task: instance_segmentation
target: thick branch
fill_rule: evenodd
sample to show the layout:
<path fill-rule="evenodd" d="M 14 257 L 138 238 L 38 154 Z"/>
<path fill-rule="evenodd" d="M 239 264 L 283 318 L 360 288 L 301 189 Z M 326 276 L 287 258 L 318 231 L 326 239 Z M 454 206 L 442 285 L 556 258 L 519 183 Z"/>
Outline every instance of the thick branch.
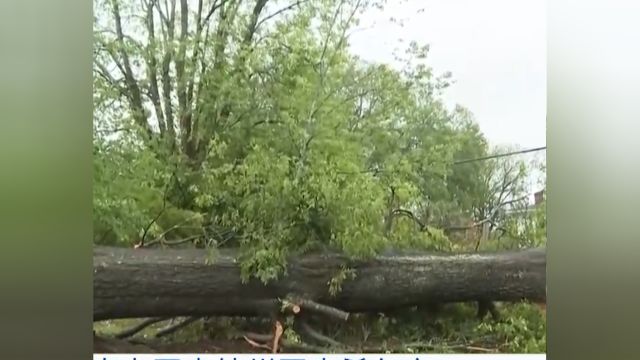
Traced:
<path fill-rule="evenodd" d="M 168 326 L 167 327 L 162 329 L 156 333 L 155 337 L 161 337 L 174 333 L 179 330 L 191 324 L 200 319 L 201 319 L 201 317 L 197 317 L 193 316 L 195 317 L 189 317 L 175 324 Z"/>
<path fill-rule="evenodd" d="M 258 19 L 266 4 L 269 0 L 257 0 L 251 15 L 250 22 L 247 28 L 244 37 L 243 42 L 247 47 L 251 42 L 253 37 L 257 29 Z"/>
<path fill-rule="evenodd" d="M 204 20 L 201 25 L 205 25 L 204 24 L 209 22 L 212 16 L 218 8 L 219 8 L 225 4 L 227 0 L 222 0 L 218 1 L 214 1 L 209 11 L 205 17 Z"/>
<path fill-rule="evenodd" d="M 333 317 L 345 321 L 349 319 L 349 313 L 336 308 L 318 303 L 311 300 L 305 299 L 292 300 L 297 304 L 303 309 L 304 309 L 331 317 Z"/>
<path fill-rule="evenodd" d="M 262 19 L 255 25 L 255 29 L 258 29 L 262 24 L 271 19 L 302 4 L 310 0 L 300 0 L 298 1 L 278 10 Z"/>
<path fill-rule="evenodd" d="M 125 94 L 125 89 L 120 85 L 118 80 L 115 79 L 111 73 L 106 67 L 106 66 L 96 59 L 94 59 L 94 63 L 97 67 L 96 72 L 115 89 L 118 91 L 119 95 L 124 96 Z"/>
<path fill-rule="evenodd" d="M 159 317 L 157 318 L 151 318 L 144 321 L 135 326 L 116 334 L 114 338 L 122 339 L 130 337 L 150 326 L 159 322 L 165 321 L 170 318 L 164 317 Z"/>
<path fill-rule="evenodd" d="M 219 13 L 214 45 L 213 64 L 210 72 L 214 77 L 223 76 L 224 68 L 226 63 L 225 48 L 226 50 L 229 35 L 228 31 L 236 16 L 240 8 L 241 2 L 236 2 L 222 1 L 220 8 Z M 220 119 L 227 119 L 231 111 L 231 106 L 226 100 L 228 90 L 226 86 L 218 86 L 216 90 L 218 91 L 217 97 L 220 101 L 216 101 L 217 115 L 214 121 L 220 121 Z M 196 136 L 193 140 L 192 157 L 195 161 L 195 164 L 202 160 L 211 140 L 202 138 L 201 136 Z M 200 124 L 200 116 L 196 116 L 192 125 L 194 134 L 197 134 Z M 205 67 L 203 63 L 202 70 L 202 75 L 205 76 Z M 201 79 L 200 85 L 202 84 L 205 79 Z M 200 93 L 201 87 L 199 86 L 198 93 Z M 204 142 L 198 142 L 201 138 Z M 228 3 L 230 7 L 226 6 Z"/>
<path fill-rule="evenodd" d="M 155 1 L 150 1 L 147 5 L 147 23 L 148 39 L 147 52 L 145 55 L 147 66 L 147 75 L 149 82 L 149 89 L 150 99 L 154 107 L 156 116 L 158 120 L 160 132 L 163 137 L 166 130 L 166 123 L 161 104 L 158 81 L 157 74 L 157 61 L 155 53 L 156 46 L 155 31 L 154 14 L 153 10 Z"/>
<path fill-rule="evenodd" d="M 318 343 L 326 346 L 327 345 L 335 347 L 341 346 L 342 344 L 312 328 L 308 323 L 303 320 L 296 322 L 301 332 L 306 335 L 311 339 Z"/>
<path fill-rule="evenodd" d="M 200 46 L 202 45 L 206 46 L 206 44 L 201 44 L 202 35 L 203 27 L 202 18 L 203 4 L 203 0 L 198 0 L 198 8 L 196 18 L 196 33 L 194 41 L 190 80 L 188 85 L 187 94 L 187 102 L 193 107 L 192 101 L 193 101 L 195 83 L 198 63 L 198 59 L 200 52 Z"/>
<path fill-rule="evenodd" d="M 177 93 L 179 108 L 179 115 L 181 123 L 182 137 L 188 137 L 190 132 L 190 121 L 188 120 L 187 97 L 186 91 L 187 87 L 185 76 L 186 39 L 187 39 L 189 19 L 188 17 L 189 13 L 187 0 L 180 0 L 180 24 L 181 26 L 180 31 L 179 46 L 175 64 L 177 79 Z"/>
<path fill-rule="evenodd" d="M 129 56 L 125 48 L 124 37 L 118 0 L 112 0 L 112 15 L 113 15 L 116 27 L 117 41 L 119 45 L 119 52 L 122 59 L 122 65 L 124 69 L 125 82 L 126 82 L 129 93 L 129 99 L 133 117 L 137 125 L 145 129 L 148 135 L 152 133 L 148 123 L 147 118 L 143 104 L 141 92 L 137 82 L 134 76 L 130 61 Z"/>
<path fill-rule="evenodd" d="M 165 49 L 162 64 L 161 74 L 163 91 L 163 98 L 164 106 L 167 131 L 171 145 L 175 144 L 175 125 L 173 111 L 173 105 L 171 100 L 172 90 L 172 82 L 170 74 L 170 69 L 173 56 L 173 44 L 175 29 L 175 0 L 172 0 L 172 5 L 170 14 L 168 16 L 163 13 L 160 6 L 157 7 L 160 14 L 164 21 L 166 32 L 164 40 Z"/>

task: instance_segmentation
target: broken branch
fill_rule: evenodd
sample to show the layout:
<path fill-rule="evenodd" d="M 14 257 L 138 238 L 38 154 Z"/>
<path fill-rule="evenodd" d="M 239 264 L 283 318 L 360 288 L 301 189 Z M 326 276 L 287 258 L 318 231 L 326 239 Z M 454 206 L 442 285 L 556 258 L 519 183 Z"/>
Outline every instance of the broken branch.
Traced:
<path fill-rule="evenodd" d="M 144 321 L 135 326 L 132 327 L 116 334 L 115 333 L 115 338 L 120 339 L 124 339 L 132 336 L 152 325 L 160 322 L 165 321 L 171 319 L 168 317 L 159 317 L 155 318 L 151 318 Z"/>
<path fill-rule="evenodd" d="M 293 301 L 293 303 L 298 304 L 301 308 L 306 309 L 325 315 L 339 319 L 345 321 L 349 319 L 349 313 L 333 307 L 326 305 L 321 304 L 308 299 L 298 299 Z"/>
<path fill-rule="evenodd" d="M 202 318 L 197 316 L 193 316 L 186 319 L 176 324 L 172 325 L 171 325 L 161 330 L 156 333 L 155 337 L 159 338 L 160 337 L 168 335 L 173 333 L 180 329 L 181 329 L 191 324 L 200 319 Z"/>

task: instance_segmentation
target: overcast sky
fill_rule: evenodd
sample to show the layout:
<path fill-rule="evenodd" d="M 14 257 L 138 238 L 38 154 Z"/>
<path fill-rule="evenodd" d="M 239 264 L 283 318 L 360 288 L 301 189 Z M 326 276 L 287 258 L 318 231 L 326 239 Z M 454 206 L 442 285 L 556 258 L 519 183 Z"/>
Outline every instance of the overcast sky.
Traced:
<path fill-rule="evenodd" d="M 546 146 L 546 5 L 544 0 L 390 0 L 383 11 L 373 10 L 366 13 L 358 27 L 364 29 L 351 35 L 350 40 L 353 52 L 369 61 L 393 63 L 393 49 L 403 50 L 411 40 L 430 45 L 429 62 L 437 75 L 450 70 L 456 83 L 445 92 L 445 102 L 451 106 L 459 104 L 471 110 L 492 145 L 514 144 L 526 148 Z M 403 26 L 390 22 L 391 17 L 403 20 Z"/>

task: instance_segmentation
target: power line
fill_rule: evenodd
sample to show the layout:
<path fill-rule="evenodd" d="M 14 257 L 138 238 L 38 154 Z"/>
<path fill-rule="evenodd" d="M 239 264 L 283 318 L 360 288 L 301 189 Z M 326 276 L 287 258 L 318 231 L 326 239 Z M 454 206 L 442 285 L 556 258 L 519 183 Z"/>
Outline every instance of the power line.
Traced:
<path fill-rule="evenodd" d="M 510 156 L 514 155 L 521 154 L 546 150 L 546 146 L 535 148 L 506 153 L 493 155 L 492 155 L 484 157 L 471 159 L 467 159 L 454 162 L 453 165 L 457 165 L 467 163 L 487 160 L 497 158 Z"/>
<path fill-rule="evenodd" d="M 455 165 L 474 162 L 487 160 L 497 158 L 510 156 L 514 155 L 521 154 L 546 150 L 546 146 L 541 147 L 523 150 L 506 153 L 493 155 L 477 158 L 461 160 L 453 162 L 452 164 Z M 357 171 L 339 171 L 336 173 L 343 175 L 356 174 L 373 173 L 375 174 L 387 172 L 386 170 L 376 168 L 372 169 Z"/>

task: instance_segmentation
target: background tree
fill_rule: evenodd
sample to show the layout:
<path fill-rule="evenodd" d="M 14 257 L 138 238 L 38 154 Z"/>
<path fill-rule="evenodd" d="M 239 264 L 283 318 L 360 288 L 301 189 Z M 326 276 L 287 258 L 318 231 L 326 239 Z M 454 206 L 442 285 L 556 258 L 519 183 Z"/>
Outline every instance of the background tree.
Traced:
<path fill-rule="evenodd" d="M 504 162 L 474 162 L 458 165 L 456 161 L 488 155 L 488 145 L 469 111 L 459 106 L 449 111 L 439 98 L 450 84 L 450 74 L 435 75 L 427 63 L 429 47 L 413 43 L 400 55 L 401 69 L 363 62 L 348 51 L 348 37 L 362 11 L 382 3 L 360 0 L 283 2 L 263 0 L 96 0 L 94 72 L 95 129 L 95 204 L 96 242 L 146 245 L 153 243 L 171 244 L 193 242 L 202 246 L 240 246 L 245 275 L 271 279 L 281 272 L 288 254 L 331 248 L 362 258 L 390 248 L 451 249 L 454 245 L 443 233 L 454 217 L 498 221 L 496 209 L 523 191 L 521 180 L 526 176 L 521 165 Z"/>

